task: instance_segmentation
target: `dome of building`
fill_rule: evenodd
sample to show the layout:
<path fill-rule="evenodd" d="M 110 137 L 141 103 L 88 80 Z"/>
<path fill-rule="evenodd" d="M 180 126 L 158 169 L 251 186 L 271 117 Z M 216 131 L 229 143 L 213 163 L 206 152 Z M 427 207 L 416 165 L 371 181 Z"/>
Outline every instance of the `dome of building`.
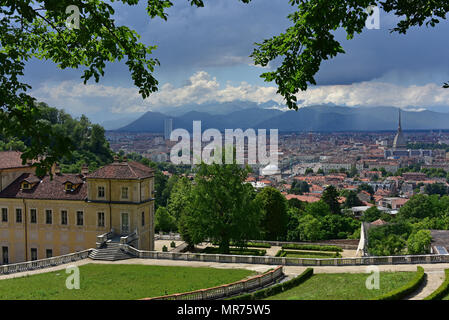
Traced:
<path fill-rule="evenodd" d="M 399 132 L 398 132 L 395 137 L 393 143 L 393 147 L 396 149 L 406 148 L 407 144 L 406 140 L 402 132 L 403 131 Z"/>
<path fill-rule="evenodd" d="M 280 172 L 278 166 L 273 164 L 270 164 L 260 170 L 261 174 L 265 176 L 268 175 L 274 175 L 279 173 Z"/>

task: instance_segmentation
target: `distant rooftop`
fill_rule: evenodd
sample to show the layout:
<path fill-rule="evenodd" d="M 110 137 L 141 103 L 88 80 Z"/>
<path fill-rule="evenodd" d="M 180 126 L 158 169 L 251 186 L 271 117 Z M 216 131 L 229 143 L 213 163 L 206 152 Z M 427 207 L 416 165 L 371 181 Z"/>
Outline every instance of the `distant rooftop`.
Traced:
<path fill-rule="evenodd" d="M 22 152 L 14 151 L 3 151 L 1 152 L 0 153 L 0 157 L 1 161 L 0 162 L 0 170 L 3 169 L 8 169 L 19 168 L 28 167 L 31 165 L 29 164 L 22 165 L 22 160 L 21 158 Z"/>
<path fill-rule="evenodd" d="M 150 178 L 150 177 L 154 176 L 154 169 L 148 167 L 140 163 L 133 161 L 126 161 L 120 162 L 116 161 L 97 170 L 91 174 L 87 176 L 87 178 L 106 179 L 115 179 L 130 180 Z"/>

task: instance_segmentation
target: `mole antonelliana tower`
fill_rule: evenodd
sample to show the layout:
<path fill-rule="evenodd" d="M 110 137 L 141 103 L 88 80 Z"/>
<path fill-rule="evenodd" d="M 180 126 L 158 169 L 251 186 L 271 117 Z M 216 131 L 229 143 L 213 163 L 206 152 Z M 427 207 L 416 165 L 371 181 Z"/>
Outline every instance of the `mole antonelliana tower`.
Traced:
<path fill-rule="evenodd" d="M 396 150 L 402 150 L 406 149 L 407 145 L 407 142 L 404 136 L 402 131 L 401 120 L 401 109 L 399 109 L 399 121 L 398 130 L 393 142 L 393 149 Z"/>

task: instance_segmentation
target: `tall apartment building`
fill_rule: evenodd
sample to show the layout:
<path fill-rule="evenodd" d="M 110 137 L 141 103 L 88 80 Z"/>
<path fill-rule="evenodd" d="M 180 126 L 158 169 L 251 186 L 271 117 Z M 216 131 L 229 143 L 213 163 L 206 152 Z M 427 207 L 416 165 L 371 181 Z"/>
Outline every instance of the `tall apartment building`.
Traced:
<path fill-rule="evenodd" d="M 170 136 L 172 131 L 173 131 L 173 119 L 165 119 L 164 122 L 164 139 L 166 140 L 170 140 Z"/>
<path fill-rule="evenodd" d="M 0 152 L 0 179 L 2 183 L 0 189 L 0 264 L 7 264 L 39 259 L 66 254 L 96 247 L 97 236 L 110 232 L 113 239 L 137 233 L 135 247 L 142 250 L 154 250 L 154 170 L 136 162 L 128 161 L 119 162 L 116 158 L 113 163 L 105 166 L 89 174 L 85 167 L 81 174 L 63 174 L 55 167 L 52 176 L 37 177 L 31 164 L 21 165 L 20 153 Z"/>

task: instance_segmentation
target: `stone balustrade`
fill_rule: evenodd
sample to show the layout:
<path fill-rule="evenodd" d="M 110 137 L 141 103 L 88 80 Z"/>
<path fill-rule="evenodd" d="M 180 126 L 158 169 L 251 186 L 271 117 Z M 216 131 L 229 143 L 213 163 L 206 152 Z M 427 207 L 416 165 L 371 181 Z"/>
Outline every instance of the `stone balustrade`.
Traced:
<path fill-rule="evenodd" d="M 190 292 L 175 294 L 152 298 L 146 298 L 141 300 L 213 300 L 226 298 L 235 295 L 251 291 L 265 287 L 267 285 L 276 281 L 284 276 L 282 266 L 278 266 L 278 267 L 264 274 L 232 283 L 211 288 L 198 290 Z"/>
<path fill-rule="evenodd" d="M 89 253 L 94 249 L 90 249 L 81 251 L 70 254 L 49 258 L 12 264 L 4 265 L 0 265 L 0 274 L 8 274 L 28 271 L 45 268 L 52 267 L 77 261 L 88 258 Z"/>
<path fill-rule="evenodd" d="M 138 239 L 138 236 L 136 232 L 133 233 L 128 235 L 120 237 L 120 244 L 124 244 L 125 245 L 131 243 L 133 241 Z"/>
<path fill-rule="evenodd" d="M 182 239 L 182 238 L 179 233 L 171 233 L 169 234 L 155 234 L 154 236 L 154 240 L 166 240 L 181 241 Z"/>
<path fill-rule="evenodd" d="M 96 245 L 97 249 L 102 247 L 107 241 L 108 240 L 114 237 L 115 234 L 113 230 L 110 231 L 110 232 L 99 235 L 97 237 Z"/>
<path fill-rule="evenodd" d="M 449 254 L 442 255 L 440 254 L 418 255 L 390 256 L 344 258 L 325 258 L 321 259 L 311 258 L 299 258 L 260 256 L 228 255 L 222 254 L 186 253 L 170 252 L 146 251 L 139 250 L 124 244 L 121 248 L 137 258 L 148 259 L 180 260 L 226 263 L 258 264 L 273 265 L 296 266 L 345 266 L 368 265 L 410 264 L 443 263 L 449 263 Z"/>

